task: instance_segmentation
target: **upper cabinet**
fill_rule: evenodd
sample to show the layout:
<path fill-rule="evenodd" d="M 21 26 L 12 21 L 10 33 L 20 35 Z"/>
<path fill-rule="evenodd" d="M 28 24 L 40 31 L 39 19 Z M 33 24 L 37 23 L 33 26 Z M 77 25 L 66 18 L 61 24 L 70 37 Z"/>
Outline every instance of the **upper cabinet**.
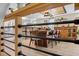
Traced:
<path fill-rule="evenodd" d="M 79 10 L 79 3 L 75 3 L 75 10 Z"/>

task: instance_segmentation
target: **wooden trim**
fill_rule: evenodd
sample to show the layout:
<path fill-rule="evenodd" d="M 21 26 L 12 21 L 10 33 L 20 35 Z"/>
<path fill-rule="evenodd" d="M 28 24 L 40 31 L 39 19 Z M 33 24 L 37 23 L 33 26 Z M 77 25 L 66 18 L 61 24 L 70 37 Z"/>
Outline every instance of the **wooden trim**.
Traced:
<path fill-rule="evenodd" d="M 17 56 L 19 51 L 20 51 L 19 47 L 18 46 L 19 41 L 20 43 L 20 38 L 18 38 L 18 34 L 21 33 L 21 29 L 18 28 L 18 24 L 21 24 L 21 18 L 20 17 L 16 17 L 15 22 L 15 55 Z"/>
<path fill-rule="evenodd" d="M 4 43 L 4 40 L 1 40 L 1 38 L 5 38 L 3 37 L 5 36 L 0 34 L 0 55 L 1 56 L 5 55 L 3 54 L 5 53 L 1 52 L 2 49 L 4 49 L 4 46 L 1 46 L 2 43 Z M 0 33 L 3 32 L 4 32 L 4 29 L 0 29 Z M 4 25 L 4 24 L 3 23 L 3 25 Z"/>
<path fill-rule="evenodd" d="M 1 55 L 1 34 L 0 35 L 0 57 Z M 0 28 L 0 33 L 1 33 L 1 29 Z"/>

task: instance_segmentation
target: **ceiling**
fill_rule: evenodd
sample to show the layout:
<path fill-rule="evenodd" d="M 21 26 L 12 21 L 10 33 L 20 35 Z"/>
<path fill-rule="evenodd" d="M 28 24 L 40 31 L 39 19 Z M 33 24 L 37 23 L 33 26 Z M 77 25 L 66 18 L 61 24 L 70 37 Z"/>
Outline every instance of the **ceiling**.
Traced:
<path fill-rule="evenodd" d="M 5 15 L 7 14 L 9 7 L 12 8 L 14 8 L 15 10 L 16 6 L 17 3 L 0 3 L 0 24 L 1 24 L 3 20 Z M 18 3 L 21 4 L 23 3 Z"/>
<path fill-rule="evenodd" d="M 0 3 L 0 20 L 2 20 L 5 15 L 9 5 L 8 3 Z"/>
<path fill-rule="evenodd" d="M 20 4 L 18 5 L 22 7 L 24 4 L 28 4 L 26 3 L 0 3 L 0 20 L 4 18 L 4 17 L 7 13 L 8 9 L 11 8 L 16 9 L 17 8 L 17 4 Z"/>
<path fill-rule="evenodd" d="M 17 3 L 0 3 L 0 24 L 2 21 L 4 17 L 7 14 L 7 11 L 9 7 L 12 7 L 13 9 L 16 9 L 17 5 L 16 5 Z M 71 7 L 73 7 L 72 3 L 71 5 L 65 6 L 66 10 L 69 13 L 70 11 L 73 12 L 73 10 L 74 8 L 71 8 Z M 26 3 L 24 3 L 22 4 L 22 3 L 19 3 L 22 6 L 23 4 L 26 4 Z M 71 9 L 70 8 L 71 8 Z"/>

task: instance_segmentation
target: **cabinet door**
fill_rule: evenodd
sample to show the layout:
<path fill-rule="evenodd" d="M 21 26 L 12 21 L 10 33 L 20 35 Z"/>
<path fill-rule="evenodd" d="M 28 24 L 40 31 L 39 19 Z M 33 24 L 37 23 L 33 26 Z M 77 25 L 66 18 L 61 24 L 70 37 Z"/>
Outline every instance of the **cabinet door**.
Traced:
<path fill-rule="evenodd" d="M 61 38 L 68 38 L 68 30 L 64 29 L 62 29 L 60 34 Z"/>
<path fill-rule="evenodd" d="M 71 29 L 68 29 L 68 37 L 72 37 L 71 36 L 72 32 L 71 34 Z"/>

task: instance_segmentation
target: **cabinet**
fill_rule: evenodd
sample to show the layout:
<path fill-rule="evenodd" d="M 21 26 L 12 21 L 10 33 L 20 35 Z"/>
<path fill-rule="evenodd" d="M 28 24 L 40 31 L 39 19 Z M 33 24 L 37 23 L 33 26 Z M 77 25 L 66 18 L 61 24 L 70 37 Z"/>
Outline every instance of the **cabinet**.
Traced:
<path fill-rule="evenodd" d="M 60 30 L 60 35 L 59 33 L 60 37 L 61 38 L 67 38 L 76 39 L 77 37 L 77 27 L 75 26 L 67 27 L 61 26 L 63 27 L 55 27 L 56 30 Z"/>

